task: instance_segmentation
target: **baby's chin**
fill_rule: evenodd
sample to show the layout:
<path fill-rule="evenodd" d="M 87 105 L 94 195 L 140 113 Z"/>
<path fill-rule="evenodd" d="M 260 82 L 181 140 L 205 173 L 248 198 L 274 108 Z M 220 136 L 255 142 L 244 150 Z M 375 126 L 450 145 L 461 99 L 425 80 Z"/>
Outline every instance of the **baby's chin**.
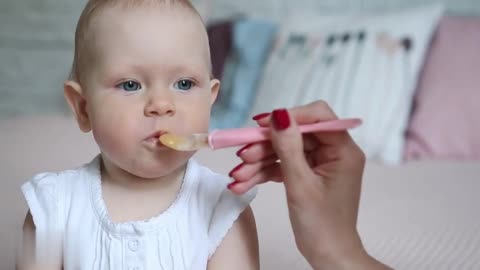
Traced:
<path fill-rule="evenodd" d="M 138 180 L 159 180 L 159 178 L 167 178 L 171 176 L 174 177 L 183 173 L 186 168 L 189 158 L 194 154 L 192 153 L 183 152 L 176 155 L 171 155 L 159 156 L 158 158 L 154 158 L 140 155 L 135 159 L 127 158 L 120 158 L 116 155 L 107 155 L 104 151 L 101 156 L 118 171 L 122 171 L 130 175 L 130 178 L 138 178 Z"/>
<path fill-rule="evenodd" d="M 174 162 L 171 161 L 167 162 L 141 162 L 136 164 L 130 168 L 126 169 L 129 173 L 139 178 L 147 180 L 155 180 L 159 178 L 167 177 L 172 176 L 179 174 L 183 174 L 187 164 L 188 158 L 183 159 L 178 159 Z"/>

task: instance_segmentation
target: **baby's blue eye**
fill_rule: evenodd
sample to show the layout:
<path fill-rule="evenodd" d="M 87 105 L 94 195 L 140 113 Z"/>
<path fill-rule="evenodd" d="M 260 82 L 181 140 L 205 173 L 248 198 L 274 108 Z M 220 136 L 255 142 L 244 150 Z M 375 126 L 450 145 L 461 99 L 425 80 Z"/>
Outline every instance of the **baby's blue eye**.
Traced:
<path fill-rule="evenodd" d="M 131 80 L 122 83 L 117 86 L 118 87 L 124 90 L 129 92 L 130 91 L 136 91 L 140 89 L 141 89 L 141 85 L 137 82 Z"/>
<path fill-rule="evenodd" d="M 195 83 L 193 81 L 189 80 L 181 80 L 176 83 L 176 88 L 184 91 L 189 90 L 193 87 Z"/>

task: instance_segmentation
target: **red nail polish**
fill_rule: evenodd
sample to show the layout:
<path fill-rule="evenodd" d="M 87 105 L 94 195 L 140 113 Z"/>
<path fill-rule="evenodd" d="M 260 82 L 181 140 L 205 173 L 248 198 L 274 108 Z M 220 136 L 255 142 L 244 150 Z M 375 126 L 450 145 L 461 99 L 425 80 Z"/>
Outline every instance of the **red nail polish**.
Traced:
<path fill-rule="evenodd" d="M 231 189 L 235 186 L 240 183 L 239 181 L 235 181 L 231 183 L 226 187 L 229 189 Z"/>
<path fill-rule="evenodd" d="M 273 122 L 274 127 L 278 130 L 284 130 L 290 127 L 290 120 L 288 111 L 285 109 L 277 109 L 279 110 L 274 110 L 272 114 Z"/>
<path fill-rule="evenodd" d="M 255 122 L 256 121 L 260 120 L 267 117 L 272 113 L 262 113 L 260 114 L 256 115 L 252 118 Z"/>
<path fill-rule="evenodd" d="M 243 167 L 244 163 L 240 163 L 242 164 L 237 165 L 235 168 L 230 171 L 229 176 L 229 177 L 233 177 L 231 176 L 237 171 Z"/>
<path fill-rule="evenodd" d="M 249 144 L 245 146 L 241 148 L 241 149 L 236 152 L 236 154 L 238 157 L 249 149 L 253 144 Z"/>

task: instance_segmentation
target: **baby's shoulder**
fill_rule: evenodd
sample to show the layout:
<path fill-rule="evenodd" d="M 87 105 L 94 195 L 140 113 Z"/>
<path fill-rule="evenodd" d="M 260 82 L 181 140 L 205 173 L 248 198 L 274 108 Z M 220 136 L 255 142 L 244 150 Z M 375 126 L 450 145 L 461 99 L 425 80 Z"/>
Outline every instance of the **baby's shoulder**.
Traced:
<path fill-rule="evenodd" d="M 198 163 L 196 163 L 197 169 L 197 177 L 202 180 L 208 179 L 209 181 L 208 182 L 213 184 L 214 185 L 220 183 L 227 183 L 231 180 L 228 176 L 214 171 L 208 167 L 201 165 Z"/>
<path fill-rule="evenodd" d="M 52 185 L 57 185 L 65 183 L 73 184 L 73 183 L 78 181 L 85 177 L 84 166 L 78 168 L 55 172 L 45 172 L 39 173 L 35 175 L 27 182 L 37 186 Z"/>
<path fill-rule="evenodd" d="M 193 175 L 189 176 L 195 178 L 194 193 L 196 197 L 196 203 L 204 206 L 209 209 L 213 209 L 223 204 L 237 203 L 244 204 L 243 201 L 247 201 L 249 202 L 255 197 L 256 189 L 253 189 L 244 195 L 238 196 L 232 193 L 227 186 L 232 181 L 230 177 L 223 174 L 212 171 L 210 168 L 194 163 L 195 169 Z"/>
<path fill-rule="evenodd" d="M 239 196 L 232 193 L 227 187 L 231 181 L 228 176 L 215 172 L 207 167 L 195 164 L 196 189 L 193 196 L 195 200 L 189 200 L 190 204 L 188 208 L 192 211 L 200 218 L 199 223 L 205 225 L 205 230 L 208 236 L 208 246 L 209 258 L 213 255 L 217 248 L 240 215 L 245 210 L 256 195 L 256 189 L 253 189 L 245 194 Z"/>
<path fill-rule="evenodd" d="M 45 172 L 39 173 L 35 175 L 21 186 L 24 192 L 28 190 L 33 190 L 37 192 L 44 192 L 52 194 L 57 193 L 66 193 L 77 190 L 78 191 L 87 184 L 86 178 L 87 180 L 92 175 L 89 171 L 89 165 L 82 165 L 82 166 L 72 169 L 65 170 L 56 172 Z"/>
<path fill-rule="evenodd" d="M 194 186 L 196 191 L 199 195 L 203 194 L 210 198 L 215 197 L 220 195 L 220 193 L 224 192 L 229 182 L 231 181 L 229 177 L 220 173 L 213 171 L 209 168 L 200 164 L 196 161 L 190 161 L 189 166 L 190 167 L 187 172 L 188 175 L 185 177 L 193 178 Z"/>

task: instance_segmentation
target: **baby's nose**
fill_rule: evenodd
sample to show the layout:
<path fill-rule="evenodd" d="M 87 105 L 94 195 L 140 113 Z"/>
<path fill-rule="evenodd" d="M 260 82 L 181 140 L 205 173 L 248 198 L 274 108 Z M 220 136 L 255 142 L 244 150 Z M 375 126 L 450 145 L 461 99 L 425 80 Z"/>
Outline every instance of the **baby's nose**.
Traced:
<path fill-rule="evenodd" d="M 173 99 L 173 98 L 170 94 L 166 93 L 161 93 L 163 94 L 152 94 L 149 98 L 144 111 L 145 115 L 150 117 L 157 116 L 168 115 L 172 116 L 174 115 L 176 111 L 175 106 Z"/>

